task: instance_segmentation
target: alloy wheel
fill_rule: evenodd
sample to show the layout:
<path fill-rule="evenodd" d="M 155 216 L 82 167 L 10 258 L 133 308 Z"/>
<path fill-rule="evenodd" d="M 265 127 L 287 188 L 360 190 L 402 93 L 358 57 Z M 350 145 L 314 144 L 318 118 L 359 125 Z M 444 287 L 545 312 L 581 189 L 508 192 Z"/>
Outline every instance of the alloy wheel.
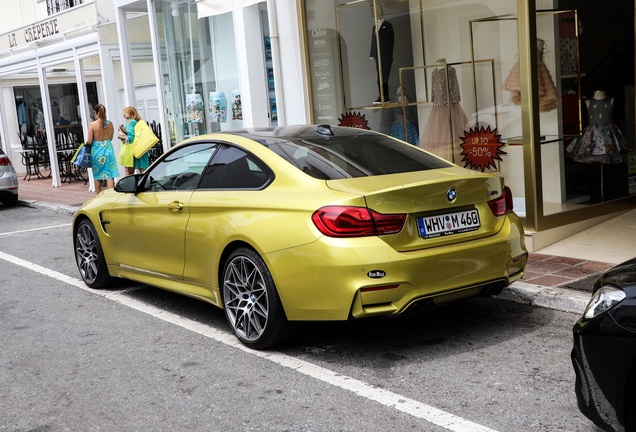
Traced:
<path fill-rule="evenodd" d="M 238 337 L 247 342 L 257 341 L 262 336 L 266 329 L 269 315 L 269 301 L 265 279 L 255 263 L 246 256 L 240 255 L 233 258 L 226 267 L 224 282 L 224 297 L 226 313 L 229 321 Z"/>
<path fill-rule="evenodd" d="M 101 288 L 108 284 L 111 279 L 101 245 L 98 235 L 92 223 L 88 220 L 82 220 L 77 227 L 74 244 L 76 261 L 80 275 L 86 284 L 92 288 Z"/>

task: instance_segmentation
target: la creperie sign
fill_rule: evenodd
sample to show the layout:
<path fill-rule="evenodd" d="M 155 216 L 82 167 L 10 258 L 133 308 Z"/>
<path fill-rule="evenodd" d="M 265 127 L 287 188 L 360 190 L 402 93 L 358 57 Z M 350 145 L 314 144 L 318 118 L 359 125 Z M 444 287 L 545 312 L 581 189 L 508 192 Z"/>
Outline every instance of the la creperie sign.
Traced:
<path fill-rule="evenodd" d="M 95 4 L 92 2 L 73 7 L 63 12 L 51 16 L 44 20 L 27 25 L 4 34 L 0 38 L 0 52 L 7 50 L 21 47 L 33 43 L 42 42 L 59 35 L 67 34 L 90 27 L 92 25 L 97 23 L 97 13 Z"/>
<path fill-rule="evenodd" d="M 24 29 L 23 33 L 25 42 L 28 43 L 43 39 L 47 37 L 59 34 L 58 19 L 54 18 L 44 22 L 39 23 Z M 18 43 L 16 33 L 9 34 L 9 43 L 11 48 L 18 46 Z"/>

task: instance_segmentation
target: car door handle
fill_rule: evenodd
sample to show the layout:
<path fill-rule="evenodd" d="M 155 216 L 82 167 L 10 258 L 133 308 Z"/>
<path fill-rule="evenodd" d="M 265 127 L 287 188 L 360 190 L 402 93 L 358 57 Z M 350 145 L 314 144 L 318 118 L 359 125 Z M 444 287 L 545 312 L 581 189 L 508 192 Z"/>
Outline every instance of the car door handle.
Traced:
<path fill-rule="evenodd" d="M 181 211 L 184 207 L 183 203 L 176 201 L 175 201 L 167 205 L 168 210 L 169 210 L 174 213 Z"/>

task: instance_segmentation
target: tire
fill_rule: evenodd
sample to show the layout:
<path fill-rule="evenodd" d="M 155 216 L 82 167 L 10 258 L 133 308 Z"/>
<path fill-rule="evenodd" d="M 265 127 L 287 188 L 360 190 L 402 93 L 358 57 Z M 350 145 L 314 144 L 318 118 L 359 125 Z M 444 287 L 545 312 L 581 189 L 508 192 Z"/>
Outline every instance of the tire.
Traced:
<path fill-rule="evenodd" d="M 94 288 L 101 288 L 107 285 L 111 281 L 111 277 L 108 271 L 103 251 L 96 231 L 93 225 L 89 220 L 85 219 L 80 222 L 75 233 L 74 245 L 76 262 L 81 277 L 87 286 Z"/>
<path fill-rule="evenodd" d="M 222 285 L 223 301 L 226 318 L 237 338 L 246 346 L 256 349 L 266 349 L 282 343 L 289 339 L 293 332 L 293 326 L 287 319 L 271 275 L 261 257 L 252 249 L 241 247 L 234 251 L 229 257 L 224 268 Z"/>
<path fill-rule="evenodd" d="M 8 194 L 1 197 L 0 200 L 4 206 L 10 207 L 14 207 L 17 205 L 18 201 L 18 194 Z"/>

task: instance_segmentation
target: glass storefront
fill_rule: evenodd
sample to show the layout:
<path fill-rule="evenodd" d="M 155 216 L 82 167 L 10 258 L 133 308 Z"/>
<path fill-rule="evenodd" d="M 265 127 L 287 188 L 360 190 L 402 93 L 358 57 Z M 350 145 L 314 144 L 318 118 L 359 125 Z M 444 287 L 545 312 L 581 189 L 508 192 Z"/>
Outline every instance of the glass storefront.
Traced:
<path fill-rule="evenodd" d="M 195 1 L 175 2 L 158 1 L 154 3 L 157 20 L 156 24 L 159 36 L 160 64 L 163 80 L 159 84 L 163 92 L 166 114 L 169 142 L 170 147 L 186 138 L 216 131 L 242 128 L 243 122 L 242 107 L 232 13 L 198 19 Z"/>
<path fill-rule="evenodd" d="M 466 130 L 496 119 L 495 104 L 500 98 L 503 68 L 510 66 L 501 60 L 505 52 L 516 53 L 516 30 L 514 24 L 496 23 L 489 28 L 473 29 L 473 19 L 480 16 L 508 15 L 516 12 L 514 3 L 507 1 L 478 2 L 386 1 L 366 2 L 335 0 L 332 8 L 324 7 L 324 1 L 306 0 L 305 6 L 310 74 L 313 93 L 314 121 L 366 127 L 403 139 L 462 165 L 461 138 Z M 485 168 L 498 170 L 498 163 Z"/>
<path fill-rule="evenodd" d="M 613 0 L 610 7 L 603 4 L 572 0 L 536 1 L 536 8 L 526 10 L 528 2 L 501 0 L 442 2 L 434 0 L 399 0 L 345 1 L 304 0 L 305 25 L 314 122 L 373 129 L 400 138 L 467 168 L 502 175 L 515 195 L 515 210 L 522 216 L 537 209 L 543 219 L 636 194 L 636 157 L 634 152 L 634 0 Z M 536 177 L 536 190 L 526 184 Z"/>
<path fill-rule="evenodd" d="M 79 102 L 79 96 L 76 84 L 49 84 L 50 107 L 55 133 L 62 137 L 56 141 L 62 140 L 78 143 L 84 142 L 82 122 L 82 115 Z M 46 133 L 43 103 L 40 86 L 17 86 L 13 88 L 16 102 L 17 121 L 19 126 L 20 139 L 23 145 L 31 145 L 36 139 L 45 142 Z M 97 103 L 97 87 L 95 82 L 86 83 L 86 91 L 89 101 L 89 107 Z"/>
<path fill-rule="evenodd" d="M 558 2 L 560 8 L 571 8 L 572 12 L 554 17 L 546 16 L 537 19 L 538 30 L 548 34 L 548 30 L 555 28 L 558 45 L 553 52 L 561 54 L 558 58 L 557 80 L 561 102 L 561 111 L 551 119 L 561 141 L 559 149 L 564 149 L 561 181 L 543 179 L 544 198 L 548 189 L 560 187 L 562 200 L 570 205 L 581 206 L 609 201 L 636 193 L 636 183 L 634 159 L 635 118 L 634 105 L 634 2 L 630 0 L 615 0 L 608 4 L 563 0 Z M 576 113 L 580 110 L 580 127 L 575 127 Z M 542 144 L 542 159 L 551 156 Z M 549 214 L 552 210 L 545 205 L 544 214 Z"/>

